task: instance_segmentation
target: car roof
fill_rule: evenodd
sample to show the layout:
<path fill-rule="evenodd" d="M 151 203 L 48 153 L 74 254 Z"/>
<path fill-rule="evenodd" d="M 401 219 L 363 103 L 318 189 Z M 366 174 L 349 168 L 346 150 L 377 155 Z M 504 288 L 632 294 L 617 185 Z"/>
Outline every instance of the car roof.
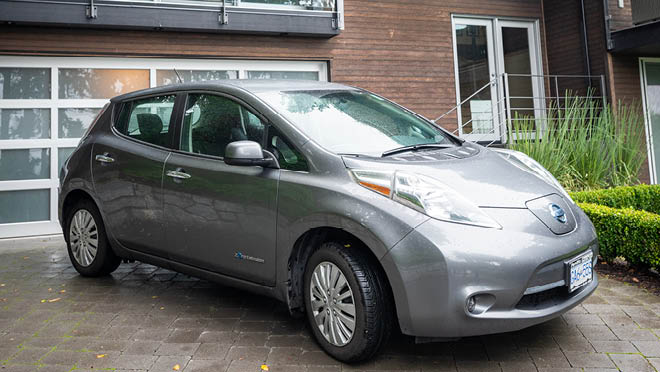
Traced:
<path fill-rule="evenodd" d="M 195 83 L 181 83 L 145 89 L 125 94 L 112 98 L 111 101 L 120 101 L 154 94 L 179 91 L 192 90 L 222 90 L 222 88 L 238 88 L 253 93 L 293 91 L 306 90 L 358 90 L 356 88 L 341 84 L 326 82 L 307 80 L 281 80 L 259 79 L 250 80 L 246 79 L 234 79 L 232 80 L 218 80 Z"/>

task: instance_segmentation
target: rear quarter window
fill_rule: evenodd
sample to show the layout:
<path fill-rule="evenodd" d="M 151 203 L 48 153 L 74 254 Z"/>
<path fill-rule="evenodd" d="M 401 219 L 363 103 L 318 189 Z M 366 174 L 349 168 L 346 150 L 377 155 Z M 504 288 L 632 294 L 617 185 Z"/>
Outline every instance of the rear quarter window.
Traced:
<path fill-rule="evenodd" d="M 140 141 L 155 145 L 166 147 L 171 147 L 171 129 L 172 116 L 176 95 L 163 95 L 130 101 L 123 103 L 118 117 L 115 123 L 115 128 L 119 133 Z"/>

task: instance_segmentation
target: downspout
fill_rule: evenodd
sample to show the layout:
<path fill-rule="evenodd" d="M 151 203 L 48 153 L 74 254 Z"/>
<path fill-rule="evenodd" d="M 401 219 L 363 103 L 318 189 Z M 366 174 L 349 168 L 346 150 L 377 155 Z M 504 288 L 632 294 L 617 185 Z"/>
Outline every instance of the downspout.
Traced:
<path fill-rule="evenodd" d="M 581 8 L 582 26 L 582 30 L 584 47 L 585 59 L 586 75 L 591 76 L 590 55 L 589 50 L 588 37 L 586 20 L 584 0 L 581 0 Z M 591 80 L 588 76 L 588 85 L 591 86 Z M 606 1 L 608 0 L 603 0 Z"/>

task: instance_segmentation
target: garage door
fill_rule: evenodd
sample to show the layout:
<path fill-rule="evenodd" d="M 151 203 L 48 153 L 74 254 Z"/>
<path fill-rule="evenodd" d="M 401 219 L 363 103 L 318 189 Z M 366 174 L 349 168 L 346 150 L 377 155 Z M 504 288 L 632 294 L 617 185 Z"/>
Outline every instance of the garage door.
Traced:
<path fill-rule="evenodd" d="M 61 233 L 57 217 L 57 193 L 59 169 L 75 147 L 96 114 L 111 97 L 139 89 L 176 83 L 177 77 L 174 68 L 185 82 L 219 79 L 294 79 L 327 80 L 327 66 L 325 62 L 303 61 L 198 60 L 70 57 L 38 57 L 0 56 L 0 238 Z"/>

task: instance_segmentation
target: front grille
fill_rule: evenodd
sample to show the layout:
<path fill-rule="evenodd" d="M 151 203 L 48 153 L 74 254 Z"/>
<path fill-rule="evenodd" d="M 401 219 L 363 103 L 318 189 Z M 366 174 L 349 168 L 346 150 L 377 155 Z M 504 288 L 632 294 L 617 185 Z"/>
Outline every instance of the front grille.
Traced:
<path fill-rule="evenodd" d="M 586 286 L 578 289 L 571 293 L 568 292 L 568 288 L 565 286 L 561 286 L 544 291 L 532 294 L 524 295 L 516 306 L 517 309 L 524 310 L 536 310 L 543 309 L 557 305 L 567 300 L 581 292 Z"/>

